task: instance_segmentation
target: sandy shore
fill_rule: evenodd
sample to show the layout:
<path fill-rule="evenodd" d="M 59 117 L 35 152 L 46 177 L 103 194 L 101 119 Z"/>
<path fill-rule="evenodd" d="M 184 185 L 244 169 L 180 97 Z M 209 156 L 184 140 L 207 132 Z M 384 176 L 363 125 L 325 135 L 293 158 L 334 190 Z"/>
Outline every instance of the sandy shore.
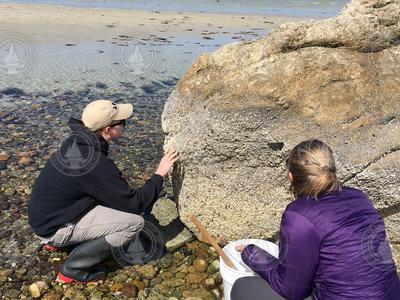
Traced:
<path fill-rule="evenodd" d="M 117 35 L 130 34 L 156 34 L 164 38 L 179 34 L 179 35 L 191 37 L 199 35 L 205 31 L 215 32 L 214 34 L 246 29 L 260 31 L 269 31 L 280 24 L 294 21 L 303 20 L 299 18 L 274 16 L 247 16 L 221 14 L 155 11 L 112 9 L 79 8 L 59 6 L 27 4 L 0 4 L 0 27 L 2 32 L 16 32 L 30 36 L 34 43 L 44 43 L 52 41 L 74 42 L 95 40 L 99 38 L 110 39 Z"/>

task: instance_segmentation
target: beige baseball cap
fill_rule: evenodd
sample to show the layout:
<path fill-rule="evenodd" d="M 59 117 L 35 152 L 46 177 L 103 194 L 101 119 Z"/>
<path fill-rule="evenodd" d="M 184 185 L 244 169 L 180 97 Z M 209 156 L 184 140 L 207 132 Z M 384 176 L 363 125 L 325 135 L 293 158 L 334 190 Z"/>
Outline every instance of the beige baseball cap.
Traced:
<path fill-rule="evenodd" d="M 113 102 L 109 100 L 96 100 L 91 102 L 84 108 L 81 119 L 87 128 L 91 131 L 96 131 L 109 125 L 114 121 L 119 120 L 127 119 L 132 115 L 133 111 L 133 104 L 118 104 Z"/>

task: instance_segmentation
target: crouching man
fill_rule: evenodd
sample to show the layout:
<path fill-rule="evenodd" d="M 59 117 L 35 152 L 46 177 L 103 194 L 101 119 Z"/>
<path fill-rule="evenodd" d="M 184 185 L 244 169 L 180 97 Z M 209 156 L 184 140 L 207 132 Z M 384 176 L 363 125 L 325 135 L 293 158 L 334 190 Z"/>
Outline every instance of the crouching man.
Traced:
<path fill-rule="evenodd" d="M 100 279 L 106 275 L 106 269 L 100 264 L 110 255 L 112 247 L 119 247 L 134 239 L 144 227 L 144 220 L 141 214 L 150 208 L 158 198 L 163 184 L 163 180 L 179 156 L 175 151 L 167 153 L 162 159 L 154 175 L 139 189 L 132 189 L 112 160 L 108 158 L 109 142 L 121 136 L 127 119 L 132 115 L 133 109 L 132 104 L 117 104 L 108 100 L 97 100 L 88 104 L 83 111 L 81 120 L 70 118 L 69 123 L 71 134 L 51 156 L 35 182 L 29 204 L 29 223 L 42 243 L 54 246 L 63 246 L 75 243 L 83 242 L 72 251 L 64 263 L 58 275 L 58 280 L 65 282 L 86 282 Z"/>

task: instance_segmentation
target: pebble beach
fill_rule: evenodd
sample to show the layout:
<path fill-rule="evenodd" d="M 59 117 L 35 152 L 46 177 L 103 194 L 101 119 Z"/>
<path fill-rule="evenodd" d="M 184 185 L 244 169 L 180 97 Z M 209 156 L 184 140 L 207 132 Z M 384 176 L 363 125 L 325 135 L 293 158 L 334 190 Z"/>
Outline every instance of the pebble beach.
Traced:
<path fill-rule="evenodd" d="M 32 299 L 34 295 L 29 287 L 36 282 L 45 282 L 38 298 L 47 299 L 161 299 L 176 300 L 223 299 L 222 279 L 219 272 L 219 258 L 214 248 L 198 240 L 192 241 L 154 261 L 142 266 L 121 267 L 111 260 L 107 263 L 110 273 L 105 280 L 88 284 L 61 284 L 55 281 L 57 271 L 68 254 L 68 249 L 53 251 L 42 249 L 28 224 L 27 206 L 34 181 L 50 156 L 70 133 L 67 123 L 70 116 L 79 119 L 83 107 L 92 100 L 107 99 L 122 103 L 133 103 L 134 115 L 127 125 L 123 137 L 110 145 L 110 155 L 132 187 L 138 187 L 152 175 L 163 152 L 164 135 L 161 126 L 161 115 L 165 101 L 180 78 L 201 53 L 214 51 L 226 43 L 241 42 L 262 36 L 284 23 L 300 21 L 311 18 L 301 13 L 287 14 L 288 9 L 266 15 L 255 10 L 236 10 L 225 14 L 219 9 L 204 11 L 175 7 L 108 7 L 62 6 L 54 4 L 10 3 L 0 2 L 0 243 L 0 299 Z M 174 200 L 171 183 L 167 180 L 161 197 Z M 317 13 L 316 19 L 331 15 L 340 9 L 341 3 L 324 13 Z"/>

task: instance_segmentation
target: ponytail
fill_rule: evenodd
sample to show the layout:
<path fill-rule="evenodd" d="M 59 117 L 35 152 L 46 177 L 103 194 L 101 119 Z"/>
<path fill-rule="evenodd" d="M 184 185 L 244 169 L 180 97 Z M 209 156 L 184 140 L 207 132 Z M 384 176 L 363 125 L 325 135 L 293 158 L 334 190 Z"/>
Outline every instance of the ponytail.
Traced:
<path fill-rule="evenodd" d="M 295 198 L 300 196 L 307 195 L 317 196 L 322 193 L 336 191 L 340 189 L 341 185 L 336 175 L 336 167 L 332 151 L 326 144 L 316 139 L 312 139 L 298 144 L 290 153 L 287 162 L 288 172 L 289 170 L 293 176 L 290 189 Z"/>

